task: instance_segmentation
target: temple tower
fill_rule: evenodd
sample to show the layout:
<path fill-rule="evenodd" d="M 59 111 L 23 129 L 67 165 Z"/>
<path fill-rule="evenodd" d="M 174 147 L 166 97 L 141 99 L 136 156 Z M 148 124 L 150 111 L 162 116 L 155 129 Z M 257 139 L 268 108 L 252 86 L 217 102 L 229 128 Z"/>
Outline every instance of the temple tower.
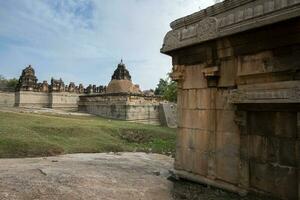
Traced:
<path fill-rule="evenodd" d="M 139 94 L 141 93 L 140 89 L 138 85 L 134 85 L 131 80 L 131 76 L 125 65 L 122 60 L 121 61 L 118 65 L 112 76 L 112 78 L 107 88 L 107 93 L 130 93 Z"/>
<path fill-rule="evenodd" d="M 16 89 L 18 90 L 16 91 L 33 91 L 37 84 L 37 80 L 38 80 L 35 75 L 35 72 L 31 65 L 28 66 L 28 67 L 23 70 L 21 76 L 20 76 L 18 84 Z"/>

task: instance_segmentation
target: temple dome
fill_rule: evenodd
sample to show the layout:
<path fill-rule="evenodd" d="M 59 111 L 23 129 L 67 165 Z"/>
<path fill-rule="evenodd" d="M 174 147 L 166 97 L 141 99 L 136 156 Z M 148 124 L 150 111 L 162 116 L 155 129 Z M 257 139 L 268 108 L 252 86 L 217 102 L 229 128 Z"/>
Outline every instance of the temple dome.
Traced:
<path fill-rule="evenodd" d="M 107 87 L 106 93 L 133 93 L 137 94 L 141 93 L 140 89 L 138 85 L 134 85 L 131 80 L 131 77 L 129 72 L 126 68 L 125 64 L 123 64 L 122 59 L 121 61 L 118 65 L 117 68 L 112 76 L 112 80 L 110 82 Z"/>
<path fill-rule="evenodd" d="M 140 93 L 140 89 L 129 80 L 112 80 L 109 84 L 107 88 L 107 93 Z"/>

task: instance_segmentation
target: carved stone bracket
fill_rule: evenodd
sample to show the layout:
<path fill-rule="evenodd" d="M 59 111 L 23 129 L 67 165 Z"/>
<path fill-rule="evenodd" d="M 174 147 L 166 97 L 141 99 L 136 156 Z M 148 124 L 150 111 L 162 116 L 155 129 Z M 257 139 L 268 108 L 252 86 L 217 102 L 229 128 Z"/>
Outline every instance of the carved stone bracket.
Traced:
<path fill-rule="evenodd" d="M 204 76 L 207 80 L 208 87 L 217 87 L 218 81 L 220 75 L 219 74 L 219 67 L 217 66 L 213 66 L 215 67 L 209 67 L 202 70 L 203 74 L 204 74 Z"/>
<path fill-rule="evenodd" d="M 172 71 L 172 73 L 170 73 L 170 78 L 174 81 L 183 81 L 184 79 L 184 66 L 176 65 L 174 65 Z"/>

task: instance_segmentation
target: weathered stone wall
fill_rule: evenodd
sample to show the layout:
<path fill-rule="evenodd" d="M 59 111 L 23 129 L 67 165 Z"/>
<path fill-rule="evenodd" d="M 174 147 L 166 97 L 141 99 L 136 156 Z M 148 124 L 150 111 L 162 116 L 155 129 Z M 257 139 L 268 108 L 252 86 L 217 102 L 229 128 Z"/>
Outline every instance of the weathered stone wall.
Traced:
<path fill-rule="evenodd" d="M 208 88 L 206 79 L 203 74 L 204 65 L 193 65 L 185 66 L 184 73 L 184 81 L 179 81 L 178 96 L 178 132 L 175 165 L 176 169 L 194 173 L 209 178 L 222 180 L 234 184 L 238 184 L 239 178 L 239 134 L 238 128 L 234 121 L 235 107 L 227 103 L 226 101 L 230 92 L 221 88 Z"/>
<path fill-rule="evenodd" d="M 0 90 L 0 106 L 5 107 L 13 107 L 15 103 L 15 93 L 13 92 L 1 92 Z"/>
<path fill-rule="evenodd" d="M 70 110 L 78 110 L 78 105 L 79 95 L 81 94 L 64 92 L 56 93 L 37 92 L 25 91 L 19 91 L 15 93 L 15 106 L 20 107 L 26 107 L 47 108 L 61 109 Z"/>
<path fill-rule="evenodd" d="M 159 103 L 153 98 L 149 97 L 150 98 L 140 96 L 132 95 L 121 94 L 119 95 L 93 95 L 81 96 L 79 104 L 79 110 L 104 117 L 123 120 L 133 121 L 146 123 L 157 124 L 159 123 L 159 111 L 158 107 Z"/>
<path fill-rule="evenodd" d="M 173 59 L 173 71 L 171 77 L 178 82 L 178 132 L 175 163 L 175 169 L 178 176 L 213 185 L 237 192 L 255 191 L 284 199 L 300 199 L 299 127 L 300 97 L 300 21 L 299 17 L 282 22 L 224 37 L 217 38 L 197 44 L 197 42 L 202 36 L 194 39 L 193 28 L 183 26 L 168 34 L 165 41 L 167 43 L 163 48 Z M 209 28 L 210 23 L 204 20 L 203 24 L 198 23 L 198 27 Z M 169 38 L 174 33 L 180 33 L 181 38 Z M 246 1 L 256 6 L 255 2 L 259 5 L 262 1 Z M 216 10 L 208 10 L 214 12 L 227 8 L 216 7 Z M 189 23 L 193 16 L 188 16 L 185 23 Z M 224 1 L 225 5 L 238 1 Z M 227 31 L 238 30 L 237 25 Z M 266 8 L 270 6 L 273 1 L 268 1 Z M 285 1 L 292 6 L 300 3 L 293 3 Z M 278 14 L 273 20 L 278 19 Z M 220 14 L 220 18 L 226 15 Z M 288 10 L 283 14 L 288 14 Z"/>
<path fill-rule="evenodd" d="M 20 91 L 15 93 L 15 106 L 20 107 L 34 107 L 38 108 L 49 107 L 49 95 L 48 93 L 38 92 L 24 91 Z"/>
<path fill-rule="evenodd" d="M 165 103 L 160 103 L 159 108 L 159 112 L 161 125 L 166 126 L 172 128 L 177 128 L 178 124 L 177 123 L 177 104 L 175 103 L 167 102 L 169 103 L 163 102 Z"/>
<path fill-rule="evenodd" d="M 51 108 L 58 109 L 74 110 L 78 110 L 78 106 L 79 96 L 83 94 L 64 92 L 51 92 L 53 93 L 49 93 L 49 104 Z"/>

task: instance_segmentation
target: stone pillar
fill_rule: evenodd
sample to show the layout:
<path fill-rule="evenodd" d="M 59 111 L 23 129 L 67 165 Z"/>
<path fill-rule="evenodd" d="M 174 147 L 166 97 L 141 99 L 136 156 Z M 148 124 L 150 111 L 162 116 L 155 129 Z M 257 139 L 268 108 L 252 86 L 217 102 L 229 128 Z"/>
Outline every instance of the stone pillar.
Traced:
<path fill-rule="evenodd" d="M 217 178 L 216 177 L 216 149 L 217 135 L 216 137 L 217 131 L 217 124 L 216 126 L 217 120 L 216 100 L 216 95 L 217 89 L 215 88 L 210 88 L 209 91 L 210 89 L 209 95 L 210 93 L 210 110 L 208 110 L 209 114 L 208 130 L 210 131 L 208 141 L 208 178 L 213 179 Z"/>
<path fill-rule="evenodd" d="M 207 127 L 208 131 L 209 129 L 208 148 L 208 173 L 207 175 L 209 179 L 216 179 L 217 175 L 217 160 L 216 156 L 217 152 L 217 111 L 216 104 L 217 88 L 219 76 L 219 68 L 220 67 L 217 66 L 213 67 L 205 67 L 202 71 L 203 75 L 207 82 L 207 86 L 209 91 L 210 97 L 209 99 L 210 103 L 208 110 L 208 115 L 209 119 Z"/>
<path fill-rule="evenodd" d="M 239 187 L 246 189 L 249 188 L 249 136 L 247 132 L 247 112 L 245 111 L 236 111 L 236 116 L 235 121 L 238 126 L 239 126 L 240 132 L 240 162 L 239 181 Z"/>

